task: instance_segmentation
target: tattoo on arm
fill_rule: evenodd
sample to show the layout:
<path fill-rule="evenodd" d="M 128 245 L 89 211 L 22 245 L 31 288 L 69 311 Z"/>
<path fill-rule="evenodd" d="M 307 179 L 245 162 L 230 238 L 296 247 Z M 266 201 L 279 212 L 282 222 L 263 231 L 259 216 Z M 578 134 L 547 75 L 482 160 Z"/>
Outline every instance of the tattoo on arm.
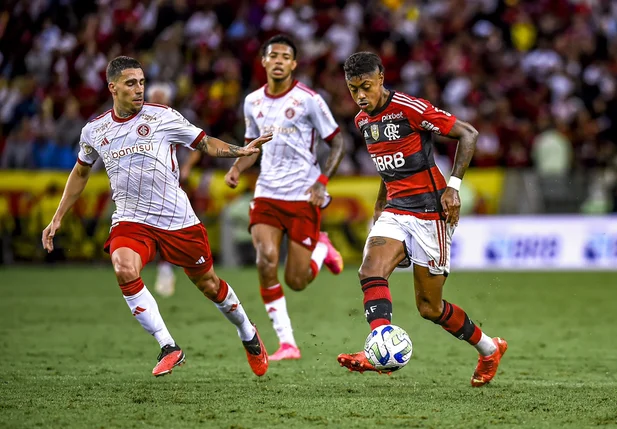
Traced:
<path fill-rule="evenodd" d="M 242 148 L 238 146 L 226 143 L 217 139 L 213 139 L 214 143 L 208 135 L 207 135 L 202 138 L 202 140 L 197 144 L 196 149 L 209 155 L 214 157 L 231 158 L 236 158 L 240 156 L 239 153 Z"/>
<path fill-rule="evenodd" d="M 208 146 L 209 136 L 207 135 L 205 135 L 196 146 L 196 150 L 206 153 L 208 152 Z"/>
<path fill-rule="evenodd" d="M 231 158 L 235 158 L 239 157 L 239 152 L 241 148 L 237 146 L 233 145 L 228 145 L 227 148 L 217 148 L 215 157 Z"/>
<path fill-rule="evenodd" d="M 384 238 L 380 237 L 373 237 L 371 238 L 370 238 L 367 244 L 367 248 L 377 247 L 378 246 L 382 246 L 386 244 L 386 240 Z"/>

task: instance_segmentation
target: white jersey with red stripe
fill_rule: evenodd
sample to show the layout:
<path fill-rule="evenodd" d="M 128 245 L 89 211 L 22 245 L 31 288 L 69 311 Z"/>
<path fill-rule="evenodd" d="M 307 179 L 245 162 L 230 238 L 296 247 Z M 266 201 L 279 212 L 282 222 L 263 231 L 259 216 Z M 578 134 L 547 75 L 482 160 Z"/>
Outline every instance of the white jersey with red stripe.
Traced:
<path fill-rule="evenodd" d="M 321 173 L 316 154 L 319 137 L 329 143 L 340 130 L 323 98 L 317 93 L 298 81 L 294 81 L 290 89 L 282 94 L 275 96 L 268 94 L 266 85 L 245 97 L 244 112 L 246 127 L 245 138 L 247 142 L 264 133 L 273 132 L 273 140 L 262 147 L 261 170 L 256 184 L 255 197 L 263 197 L 289 201 L 305 201 L 310 197 L 305 193 L 315 182 Z"/>
<path fill-rule="evenodd" d="M 181 145 L 193 148 L 203 137 L 205 133 L 190 123 L 179 113 L 168 106 L 146 103 L 139 112 L 127 118 L 118 118 L 112 110 L 108 111 L 86 124 L 81 133 L 78 162 L 83 165 L 91 165 L 101 156 L 110 181 L 112 196 L 116 209 L 112 216 L 112 226 L 121 221 L 136 222 L 167 230 L 176 230 L 192 226 L 200 222 L 193 210 L 186 194 L 179 186 L 179 169 L 176 154 L 176 146 Z"/>

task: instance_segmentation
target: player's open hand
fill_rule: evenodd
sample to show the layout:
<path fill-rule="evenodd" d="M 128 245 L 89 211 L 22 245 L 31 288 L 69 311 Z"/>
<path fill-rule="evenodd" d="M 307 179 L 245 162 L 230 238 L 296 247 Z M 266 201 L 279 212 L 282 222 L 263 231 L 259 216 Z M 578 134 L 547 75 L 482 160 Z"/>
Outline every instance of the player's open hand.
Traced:
<path fill-rule="evenodd" d="M 459 196 L 459 192 L 453 188 L 447 187 L 443 194 L 441 198 L 441 203 L 445 213 L 446 217 L 446 223 L 455 226 L 458 224 L 460 212 L 460 208 L 461 204 Z"/>
<path fill-rule="evenodd" d="M 239 182 L 240 172 L 237 166 L 236 165 L 232 165 L 229 170 L 226 174 L 224 178 L 225 182 L 230 188 L 235 189 L 237 186 Z"/>
<path fill-rule="evenodd" d="M 53 243 L 53 239 L 57 231 L 60 227 L 61 223 L 59 220 L 52 220 L 50 223 L 44 230 L 42 236 L 42 243 L 45 250 L 49 253 L 53 252 L 54 247 Z"/>
<path fill-rule="evenodd" d="M 273 136 L 272 132 L 264 134 L 252 141 L 247 145 L 242 148 L 240 152 L 242 154 L 239 156 L 249 156 L 261 152 L 261 146 L 266 143 L 272 140 Z"/>
<path fill-rule="evenodd" d="M 309 203 L 318 207 L 322 207 L 325 202 L 326 187 L 322 182 L 317 181 L 304 193 L 310 195 L 308 201 Z"/>

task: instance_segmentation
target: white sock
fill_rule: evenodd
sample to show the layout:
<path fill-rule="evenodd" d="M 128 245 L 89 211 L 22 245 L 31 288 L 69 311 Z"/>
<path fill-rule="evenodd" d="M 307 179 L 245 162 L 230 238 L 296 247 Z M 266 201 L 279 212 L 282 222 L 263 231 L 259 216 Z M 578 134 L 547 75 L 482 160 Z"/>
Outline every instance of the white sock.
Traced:
<path fill-rule="evenodd" d="M 319 242 L 318 242 L 315 248 L 312 253 L 311 258 L 317 265 L 320 270 L 321 268 L 324 260 L 327 255 L 328 249 L 328 248 L 325 243 Z"/>
<path fill-rule="evenodd" d="M 491 337 L 488 336 L 482 332 L 482 336 L 479 342 L 474 346 L 482 356 L 488 356 L 492 354 L 496 351 L 496 347 Z"/>
<path fill-rule="evenodd" d="M 296 344 L 290 319 L 287 311 L 285 298 L 284 296 L 264 305 L 266 310 L 279 339 L 279 343 L 287 343 L 296 346 Z M 280 285 L 276 285 L 276 287 L 280 287 Z"/>
<path fill-rule="evenodd" d="M 124 296 L 125 299 L 132 313 L 146 331 L 155 337 L 161 347 L 168 345 L 175 345 L 175 342 L 168 330 L 160 313 L 155 299 L 145 285 L 137 294 L 130 296 Z"/>
<path fill-rule="evenodd" d="M 239 336 L 242 341 L 250 341 L 255 335 L 255 330 L 248 317 L 244 309 L 231 286 L 228 284 L 228 292 L 226 297 L 221 303 L 215 303 L 216 306 L 229 321 L 236 326 Z"/>

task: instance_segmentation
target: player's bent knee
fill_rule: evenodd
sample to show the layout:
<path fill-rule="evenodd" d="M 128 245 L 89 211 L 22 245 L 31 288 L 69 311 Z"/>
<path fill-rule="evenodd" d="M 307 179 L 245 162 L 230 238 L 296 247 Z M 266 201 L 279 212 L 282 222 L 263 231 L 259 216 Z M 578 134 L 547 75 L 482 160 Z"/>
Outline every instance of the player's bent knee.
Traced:
<path fill-rule="evenodd" d="M 277 260 L 274 255 L 269 254 L 258 254 L 256 262 L 257 268 L 259 272 L 268 275 L 276 275 L 277 269 Z"/>
<path fill-rule="evenodd" d="M 211 299 L 215 297 L 218 293 L 220 286 L 215 277 L 213 276 L 204 275 L 196 281 L 194 282 L 197 288 L 207 297 Z"/>
<path fill-rule="evenodd" d="M 297 291 L 301 291 L 305 289 L 308 284 L 308 278 L 305 276 L 303 277 L 299 275 L 285 275 L 285 282 L 292 290 Z"/>
<path fill-rule="evenodd" d="M 124 261 L 118 261 L 114 263 L 114 271 L 119 284 L 125 284 L 134 280 L 138 278 L 140 274 L 137 266 L 128 262 Z"/>
<path fill-rule="evenodd" d="M 424 300 L 420 300 L 417 303 L 417 308 L 420 314 L 423 318 L 428 320 L 435 321 L 439 319 L 442 313 L 443 309 L 443 305 L 441 299 L 438 304 L 432 303 L 428 301 Z"/>
<path fill-rule="evenodd" d="M 363 280 L 367 278 L 374 277 L 387 277 L 379 270 L 375 269 L 375 267 L 365 263 L 363 263 L 360 267 L 358 271 L 358 276 L 360 280 Z"/>

